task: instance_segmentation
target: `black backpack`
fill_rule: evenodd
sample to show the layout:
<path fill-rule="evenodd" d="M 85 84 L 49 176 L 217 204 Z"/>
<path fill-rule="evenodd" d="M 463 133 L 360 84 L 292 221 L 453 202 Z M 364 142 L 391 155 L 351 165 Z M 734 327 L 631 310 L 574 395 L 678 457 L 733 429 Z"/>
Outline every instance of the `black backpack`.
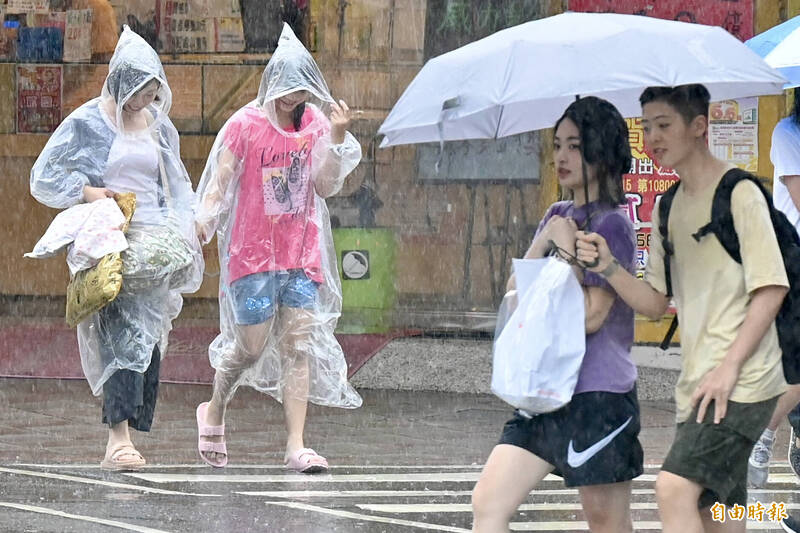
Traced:
<path fill-rule="evenodd" d="M 739 169 L 731 169 L 723 176 L 714 193 L 711 212 L 711 222 L 700 228 L 692 237 L 698 241 L 710 233 L 715 235 L 732 259 L 741 264 L 741 259 L 738 236 L 735 231 L 731 209 L 731 198 L 734 187 L 742 180 L 749 180 L 757 185 L 765 197 L 781 252 L 790 287 L 775 320 L 780 346 L 783 353 L 782 360 L 785 379 L 790 384 L 800 383 L 800 237 L 783 212 L 775 208 L 770 194 L 756 177 L 749 173 Z M 679 180 L 669 188 L 662 197 L 659 204 L 659 231 L 663 241 L 665 277 L 668 297 L 672 296 L 670 259 L 674 252 L 674 248 L 668 237 L 668 219 L 671 205 L 680 184 Z M 676 315 L 661 345 L 662 350 L 667 348 L 677 326 Z"/>

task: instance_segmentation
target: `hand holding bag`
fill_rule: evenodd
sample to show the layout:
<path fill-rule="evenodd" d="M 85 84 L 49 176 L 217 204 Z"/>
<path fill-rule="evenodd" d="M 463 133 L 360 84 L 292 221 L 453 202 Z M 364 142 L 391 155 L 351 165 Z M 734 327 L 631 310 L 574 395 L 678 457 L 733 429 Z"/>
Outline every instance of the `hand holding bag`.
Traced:
<path fill-rule="evenodd" d="M 493 352 L 492 392 L 511 405 L 533 415 L 553 411 L 565 405 L 571 400 L 577 381 L 585 350 L 585 315 L 583 291 L 569 265 L 553 257 L 542 259 L 513 260 L 519 292 L 507 294 L 500 308 Z M 514 301 L 519 298 L 515 309 Z"/>
<path fill-rule="evenodd" d="M 123 264 L 121 254 L 117 252 L 105 255 L 95 266 L 78 272 L 71 279 L 67 288 L 66 307 L 66 322 L 72 328 L 116 298 L 121 289 Z M 134 193 L 115 194 L 114 198 L 126 218 L 121 230 L 126 233 L 136 205 L 136 197 Z"/>

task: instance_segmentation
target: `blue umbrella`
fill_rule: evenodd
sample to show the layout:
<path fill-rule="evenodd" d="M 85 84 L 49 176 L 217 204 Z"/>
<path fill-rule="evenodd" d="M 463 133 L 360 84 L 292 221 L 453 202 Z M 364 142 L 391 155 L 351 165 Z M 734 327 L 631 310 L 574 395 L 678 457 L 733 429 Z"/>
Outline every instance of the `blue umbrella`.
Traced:
<path fill-rule="evenodd" d="M 789 81 L 783 88 L 790 88 L 800 86 L 800 16 L 797 16 L 752 38 L 745 42 L 748 47 L 765 60 L 765 62 L 777 70 Z"/>

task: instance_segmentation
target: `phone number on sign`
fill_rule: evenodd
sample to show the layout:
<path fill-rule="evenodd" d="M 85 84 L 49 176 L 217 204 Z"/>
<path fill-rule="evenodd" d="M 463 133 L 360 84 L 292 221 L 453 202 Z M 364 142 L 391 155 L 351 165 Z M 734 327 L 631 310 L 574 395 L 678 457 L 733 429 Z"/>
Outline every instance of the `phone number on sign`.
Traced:
<path fill-rule="evenodd" d="M 649 192 L 656 193 L 665 193 L 676 180 L 661 179 L 639 178 L 636 182 L 636 191 L 640 194 Z M 627 186 L 627 190 L 631 190 L 630 183 L 626 183 Z"/>

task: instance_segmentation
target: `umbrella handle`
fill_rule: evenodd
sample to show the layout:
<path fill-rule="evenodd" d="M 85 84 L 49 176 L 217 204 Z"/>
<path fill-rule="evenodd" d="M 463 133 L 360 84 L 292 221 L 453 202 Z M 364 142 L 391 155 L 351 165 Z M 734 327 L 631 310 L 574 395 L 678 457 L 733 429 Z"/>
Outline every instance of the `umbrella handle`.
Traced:
<path fill-rule="evenodd" d="M 592 268 L 596 267 L 599 263 L 599 256 L 594 259 L 594 260 L 590 262 L 580 261 L 580 264 L 585 268 Z M 595 247 L 595 249 L 597 249 L 597 245 L 593 243 Z"/>
<path fill-rule="evenodd" d="M 582 262 L 585 268 L 593 268 L 597 266 L 599 262 L 599 258 L 595 258 L 592 262 Z"/>
<path fill-rule="evenodd" d="M 594 259 L 592 262 L 586 262 L 578 260 L 576 256 L 559 247 L 553 240 L 548 240 L 548 247 L 545 253 L 545 257 L 555 254 L 565 260 L 572 265 L 578 265 L 584 268 L 594 268 L 599 262 L 599 257 Z"/>

